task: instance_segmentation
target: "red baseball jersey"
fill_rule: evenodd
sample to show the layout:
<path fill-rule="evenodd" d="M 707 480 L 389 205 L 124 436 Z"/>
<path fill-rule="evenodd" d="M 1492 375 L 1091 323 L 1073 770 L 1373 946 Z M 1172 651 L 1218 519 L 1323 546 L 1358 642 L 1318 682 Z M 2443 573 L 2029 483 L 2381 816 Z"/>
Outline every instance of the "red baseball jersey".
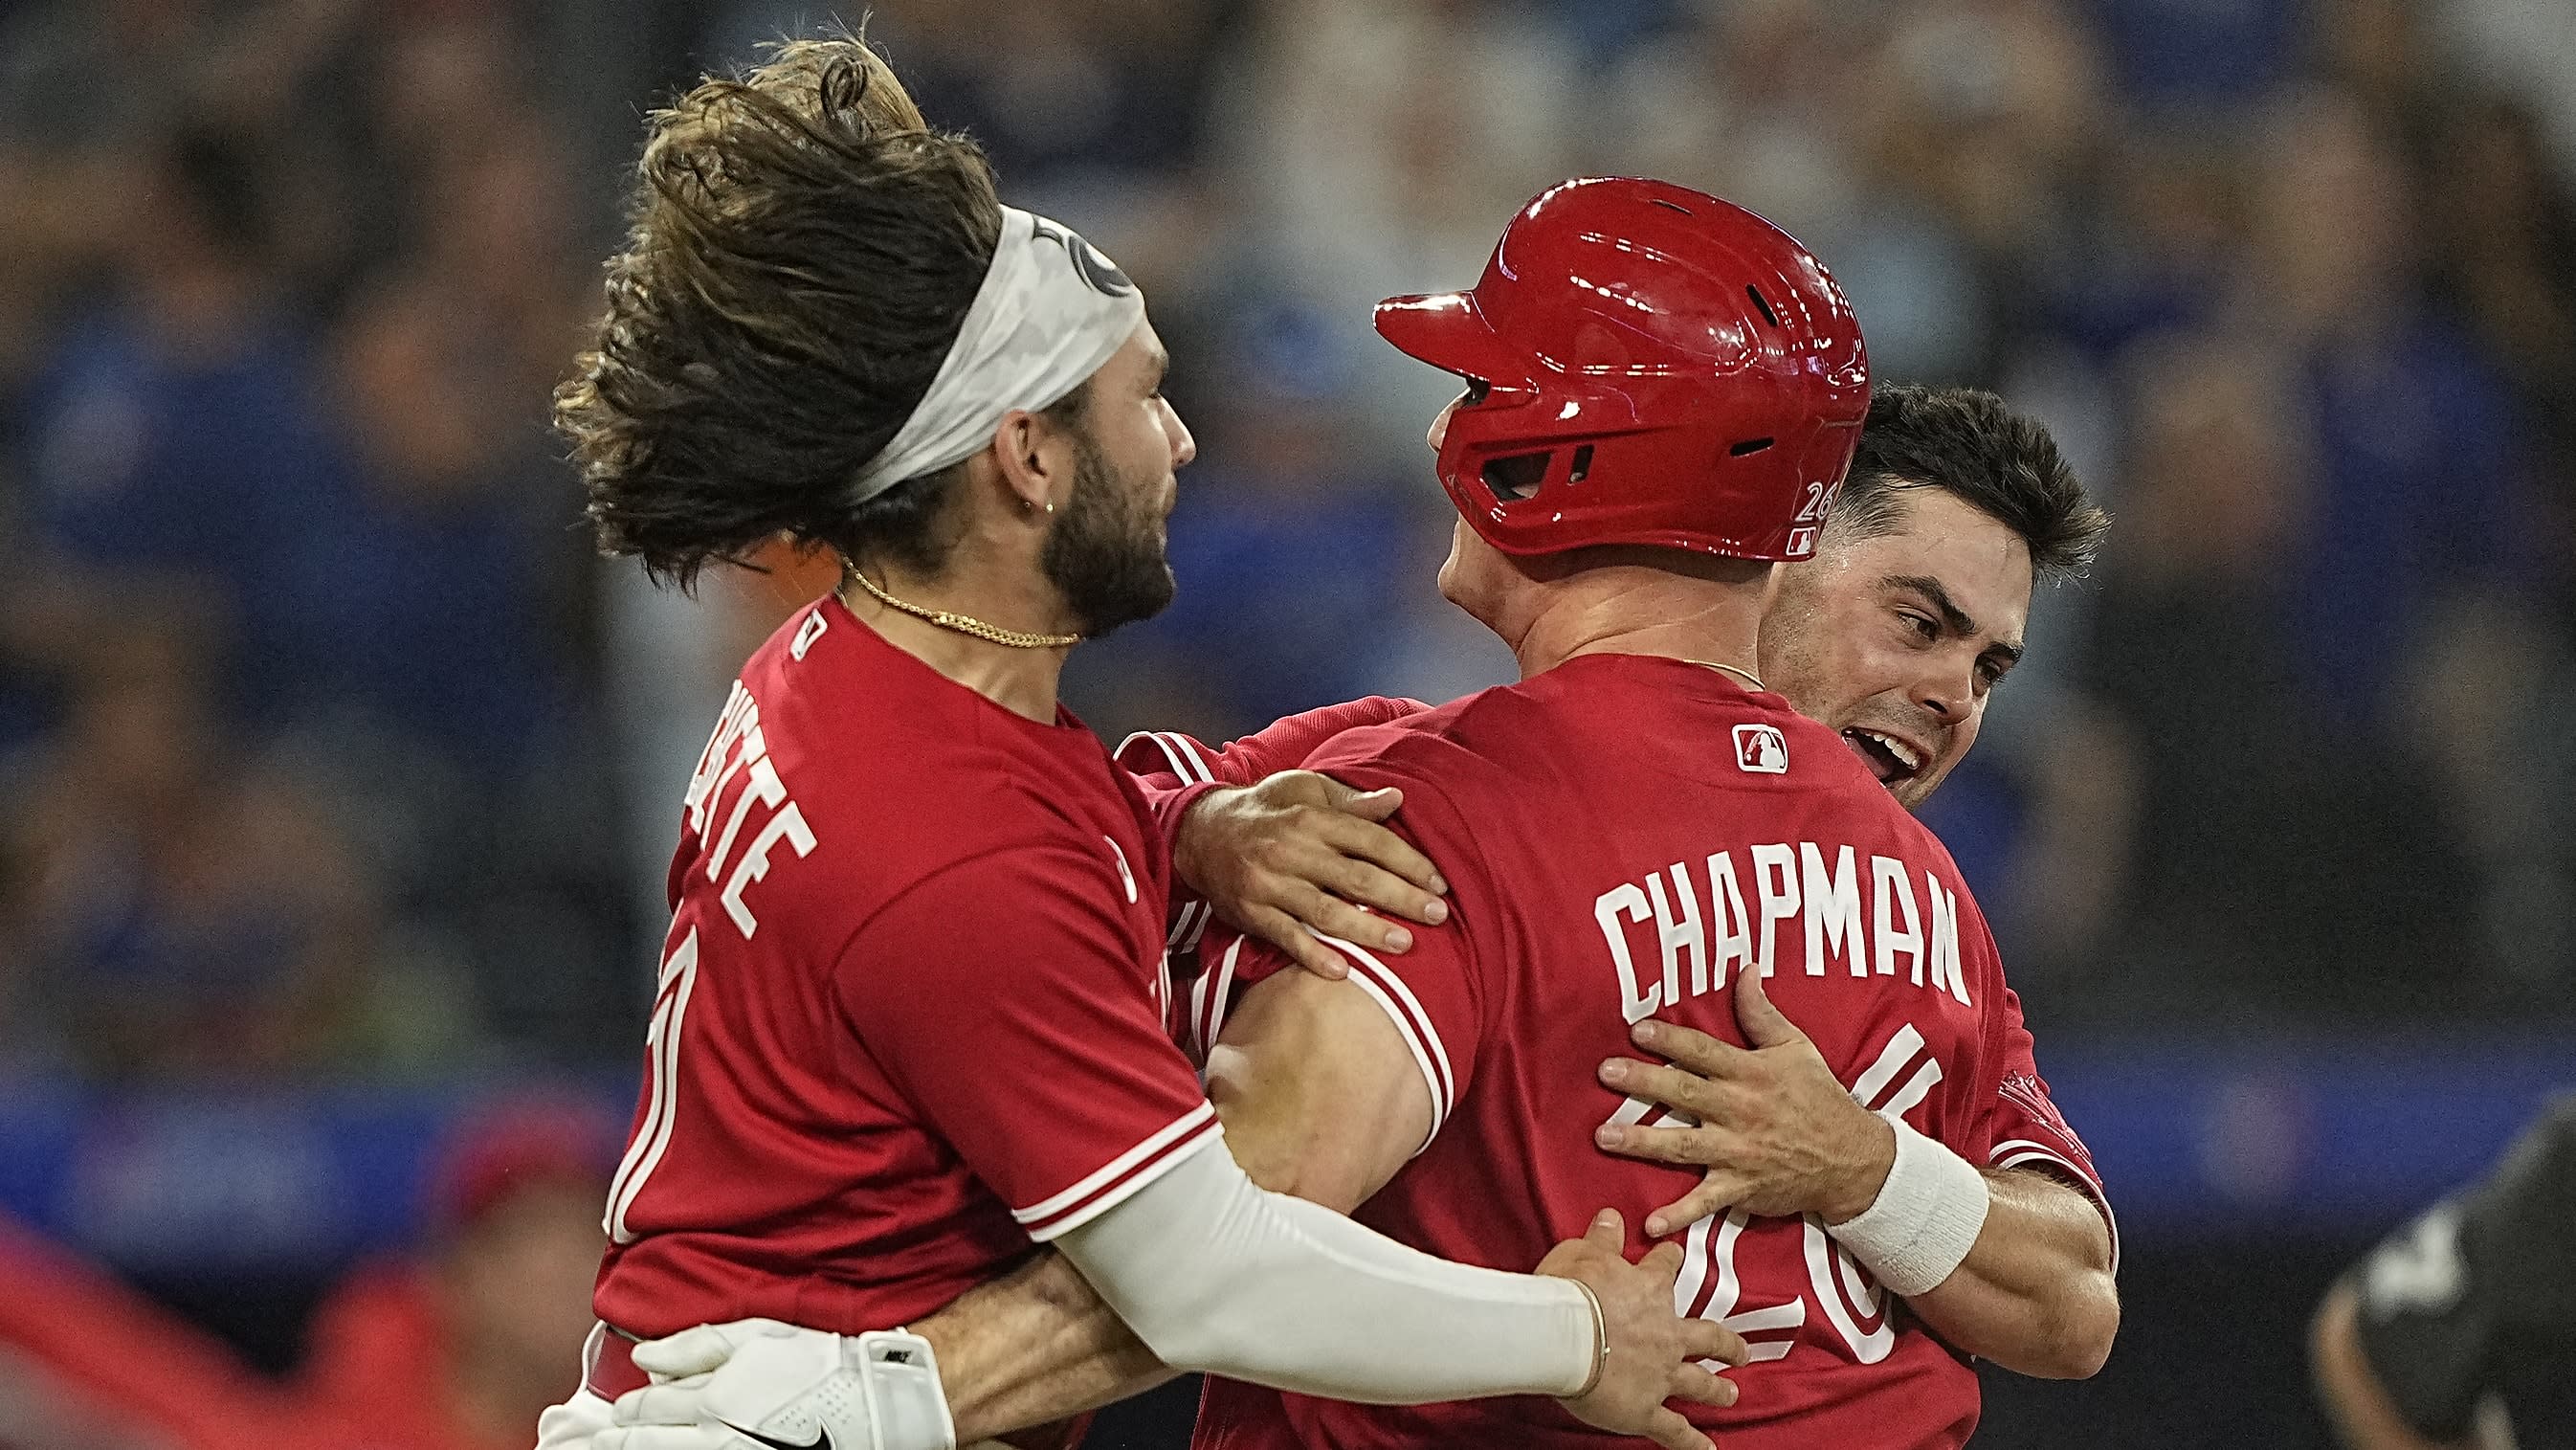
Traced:
<path fill-rule="evenodd" d="M 690 783 L 668 890 L 673 907 L 631 1145 L 613 1183 L 596 1310 L 609 1325 L 642 1337 L 752 1315 L 848 1333 L 912 1321 L 1126 1197 L 1217 1136 L 1212 1111 L 1165 1029 L 1165 854 L 1136 786 L 1071 714 L 1037 724 L 936 673 L 827 599 L 793 617 L 746 665 Z"/>
<path fill-rule="evenodd" d="M 1386 958 L 1341 942 L 1357 984 L 1394 1021 L 1432 1097 L 1435 1128 L 1415 1159 L 1355 1216 L 1399 1240 L 1459 1261 L 1524 1271 L 1607 1204 L 1636 1224 L 1696 1182 L 1695 1171 L 1614 1157 L 1592 1146 L 1596 1126 L 1651 1120 L 1660 1110 L 1600 1087 L 1594 1071 L 1604 1057 L 1632 1054 L 1627 1025 L 1649 1014 L 1740 1042 L 1729 988 L 1740 970 L 1762 970 L 1771 999 L 1810 1036 L 1861 1102 L 1904 1118 L 1974 1161 L 2008 1167 L 2045 1160 L 2100 1196 L 2088 1154 L 2051 1106 L 1979 910 L 1938 841 L 1901 809 L 1832 732 L 1702 666 L 1644 656 L 1594 656 L 1439 709 L 1335 736 L 1302 763 L 1358 787 L 1401 786 L 1407 798 L 1396 824 L 1441 866 L 1453 886 L 1450 924 L 1416 931 L 1413 951 Z M 1688 1227 L 1679 1310 L 1728 1323 L 1753 1345 L 1736 1407 L 1690 1410 L 1732 1450 L 1960 1446 L 1978 1420 L 1975 1373 L 1882 1290 L 1812 1218 L 1757 1219 L 1729 1212 Z M 1357 1406 L 1211 1381 L 1197 1443 L 1220 1450 L 1451 1445 L 1580 1446 L 1603 1438 L 1545 1399 L 1503 1399 L 1409 1408 Z M 1217 933 L 1204 950 L 1201 1031 L 1287 960 L 1266 946 Z"/>
<path fill-rule="evenodd" d="M 1148 801 L 1167 852 L 1182 815 L 1208 786 L 1246 786 L 1276 772 L 1298 768 L 1310 753 L 1344 730 L 1395 720 L 1431 708 L 1411 698 L 1371 696 L 1284 718 L 1255 734 L 1214 749 L 1178 732 L 1138 732 L 1125 737 L 1114 758 L 1133 775 Z M 1175 954 L 1195 953 L 1210 922 L 1209 904 L 1179 881 L 1172 882 L 1168 943 Z"/>

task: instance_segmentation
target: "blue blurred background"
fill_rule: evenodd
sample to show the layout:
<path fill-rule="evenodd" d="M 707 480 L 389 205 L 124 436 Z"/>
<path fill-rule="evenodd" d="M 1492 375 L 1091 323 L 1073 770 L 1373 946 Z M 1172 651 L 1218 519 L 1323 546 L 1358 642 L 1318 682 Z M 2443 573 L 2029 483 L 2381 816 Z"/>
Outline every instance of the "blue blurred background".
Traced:
<path fill-rule="evenodd" d="M 2108 1372 L 2082 1387 L 1992 1381 L 1984 1446 L 2317 1446 L 2296 1339 L 2330 1274 L 2413 1205 L 2477 1173 L 2548 1090 L 2576 1074 L 2576 6 L 2529 0 L 882 0 L 869 27 L 933 118 L 982 140 L 1011 199 L 1079 227 L 1145 285 L 1176 361 L 1169 391 L 1202 444 L 1173 524 L 1174 610 L 1076 655 L 1067 690 L 1104 736 L 1152 725 L 1221 738 L 1360 692 L 1446 698 L 1508 677 L 1509 658 L 1429 586 L 1449 525 L 1419 434 L 1452 388 L 1369 334 L 1374 298 L 1471 282 L 1504 218 L 1543 185 L 1584 172 L 1648 173 L 1725 194 L 1789 227 L 1848 284 L 1882 378 L 1990 386 L 2048 422 L 2118 521 L 2094 576 L 2046 595 L 1978 751 L 1929 811 L 1992 916 L 2057 1092 L 2125 1210 L 2127 1328 Z M 590 555 L 544 403 L 578 346 L 646 105 L 833 12 L 750 0 L 0 0 L 0 676 L 0 1264 L 0 1447 L 227 1441 L 112 1362 L 142 1342 L 318 1444 L 524 1446 L 515 1395 L 567 1390 L 602 1168 L 629 1111 L 679 791 L 733 669 L 814 576 L 734 574 L 686 601 Z M 456 1403 L 414 1423 L 366 1396 L 425 1377 Z M 1136 1417 L 1094 1443 L 1160 1444 Z"/>

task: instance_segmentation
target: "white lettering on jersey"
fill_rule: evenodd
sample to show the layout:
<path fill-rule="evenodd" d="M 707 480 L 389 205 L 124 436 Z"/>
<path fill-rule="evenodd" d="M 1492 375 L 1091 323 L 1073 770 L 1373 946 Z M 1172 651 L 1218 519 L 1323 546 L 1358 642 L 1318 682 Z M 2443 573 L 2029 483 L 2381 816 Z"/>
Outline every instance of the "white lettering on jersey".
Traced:
<path fill-rule="evenodd" d="M 1945 889 L 1928 870 L 1925 877 L 1931 919 L 1930 942 L 1931 985 L 1946 988 L 1961 1005 L 1972 1005 L 1961 970 L 1958 934 L 1958 910 L 1956 896 Z"/>
<path fill-rule="evenodd" d="M 800 859 L 810 854 L 818 842 L 768 752 L 755 698 L 737 679 L 714 732 L 693 774 L 684 800 L 689 830 L 701 841 L 705 880 L 724 882 L 718 898 L 743 938 L 749 940 L 757 931 L 758 919 L 744 899 L 748 888 L 768 875 L 771 852 L 783 839 Z M 705 837 L 723 795 L 737 780 L 741 784 L 712 844 Z M 734 850 L 755 810 L 762 814 L 761 823 L 738 858 Z M 819 610 L 810 619 L 824 618 Z"/>
<path fill-rule="evenodd" d="M 1829 952 L 1838 952 L 1846 958 L 1852 977 L 1869 975 L 1863 936 L 1859 888 L 1855 880 L 1853 847 L 1842 845 L 1830 874 L 1819 848 L 1812 842 L 1800 842 L 1808 974 L 1823 975 Z"/>
<path fill-rule="evenodd" d="M 1686 956 L 1690 962 L 1691 996 L 1708 991 L 1708 964 L 1697 897 L 1682 862 L 1675 862 L 1669 869 L 1673 900 L 1679 904 L 1678 915 L 1668 903 L 1663 874 L 1651 874 L 1645 879 L 1662 955 L 1662 991 L 1665 1002 L 1682 1000 L 1681 961 Z"/>
<path fill-rule="evenodd" d="M 1804 842 L 1755 844 L 1748 848 L 1754 886 L 1750 911 L 1731 851 L 1705 857 L 1705 888 L 1693 878 L 1692 863 L 1683 861 L 1604 891 L 1595 901 L 1594 914 L 1616 978 L 1623 1020 L 1634 1022 L 1687 999 L 1726 988 L 1733 973 L 1755 968 L 1770 977 L 1783 926 L 1795 922 L 1807 976 L 1826 976 L 1829 963 L 1840 960 L 1851 979 L 1902 978 L 1911 986 L 1946 992 L 1962 1005 L 1972 1005 L 1962 966 L 1958 895 L 1929 870 L 1923 872 L 1921 898 L 1904 862 L 1874 854 L 1864 874 L 1853 846 Z M 1651 938 L 1631 936 L 1637 927 L 1651 930 Z M 1640 959 L 1655 964 L 1641 976 Z"/>
<path fill-rule="evenodd" d="M 1623 1019 L 1632 1023 L 1654 1014 L 1664 1000 L 1659 982 L 1640 992 L 1633 960 L 1620 919 L 1623 915 L 1640 923 L 1648 919 L 1650 910 L 1645 893 L 1635 884 L 1624 884 L 1596 899 L 1595 917 L 1605 937 L 1621 987 L 1621 1008 Z"/>
<path fill-rule="evenodd" d="M 1920 916 L 1904 863 L 1882 855 L 1873 855 L 1875 973 L 1894 976 L 1896 957 L 1901 952 L 1909 961 L 1908 976 L 1912 985 L 1922 986 L 1925 958 Z M 1902 910 L 1903 926 L 1897 926 L 1894 917 L 1895 910 Z"/>
<path fill-rule="evenodd" d="M 1767 979 L 1775 974 L 1776 926 L 1798 915 L 1801 906 L 1796 855 L 1786 844 L 1760 844 L 1750 848 L 1761 920 L 1757 960 L 1761 975 Z M 1810 962 L 1809 973 L 1821 975 L 1821 966 Z"/>
<path fill-rule="evenodd" d="M 769 851 L 783 837 L 801 859 L 810 854 L 817 842 L 796 804 L 790 800 L 777 814 L 771 817 L 745 853 L 721 892 L 720 900 L 746 941 L 757 931 L 757 919 L 744 903 L 743 894 L 750 884 L 765 877 L 769 869 Z"/>

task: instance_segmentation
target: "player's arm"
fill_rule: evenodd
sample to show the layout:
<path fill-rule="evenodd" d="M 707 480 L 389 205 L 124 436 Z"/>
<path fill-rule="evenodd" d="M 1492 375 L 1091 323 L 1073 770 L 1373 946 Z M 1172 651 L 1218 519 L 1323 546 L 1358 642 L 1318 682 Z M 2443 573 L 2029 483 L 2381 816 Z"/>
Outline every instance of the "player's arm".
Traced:
<path fill-rule="evenodd" d="M 2482 1445 L 2486 1422 L 2503 1418 L 2498 1362 L 2519 1347 L 2564 1337 L 2564 1305 L 2576 1289 L 2576 1233 L 2568 1226 L 2567 1205 L 2576 1201 L 2576 1098 L 2565 1099 L 2521 1138 L 2491 1178 L 2427 1212 L 2388 1240 L 2333 1288 L 2320 1308 L 2311 1343 L 2318 1391 L 2344 1442 L 2358 1450 L 2411 1450 Z"/>
<path fill-rule="evenodd" d="M 1210 1057 L 1205 1078 L 1235 1160 L 1258 1186 L 1345 1214 L 1376 1192 L 1425 1142 L 1433 1128 L 1434 1095 L 1392 1020 L 1360 987 L 1288 970 L 1251 986 L 1229 1016 Z M 916 1328 L 936 1345 L 962 1437 L 987 1435 L 1134 1394 L 1171 1374 L 1070 1267 L 1051 1256 L 1010 1279 L 977 1290 Z M 1134 1235 L 1149 1253 L 1159 1233 Z"/>
<path fill-rule="evenodd" d="M 2089 1378 L 2103 1366 L 2118 1331 L 2120 1308 L 2112 1268 L 2110 1234 L 2098 1209 L 2082 1191 L 2042 1170 L 1978 1170 L 1986 1192 L 1986 1216 L 1965 1259 L 1933 1288 L 1907 1296 L 1909 1307 L 1952 1345 L 2021 1374 L 2050 1378 Z M 1849 1227 L 1829 1220 L 1828 1231 Z"/>
<path fill-rule="evenodd" d="M 1535 1277 L 1448 1263 L 1397 1244 L 1323 1207 L 1259 1188 L 1224 1148 L 1212 1110 L 1167 1040 L 1114 920 L 1086 926 L 1096 893 L 1049 890 L 1081 866 L 1034 859 L 1012 862 L 1024 887 L 1006 914 L 987 910 L 986 867 L 905 912 L 868 957 L 906 966 L 899 983 L 874 970 L 853 980 L 851 1002 L 873 1010 L 867 1044 L 960 1156 L 1004 1198 L 1033 1239 L 1052 1243 L 1096 1293 L 1096 1304 L 1042 1271 L 1001 1299 L 969 1296 L 952 1323 L 922 1322 L 923 1338 L 950 1335 L 954 1400 L 989 1418 L 959 1425 L 967 1436 L 1058 1418 L 1125 1390 L 1153 1372 L 1103 1316 L 1105 1305 L 1159 1361 L 1301 1392 L 1377 1403 L 1414 1403 L 1502 1394 L 1556 1394 L 1587 1419 L 1682 1450 L 1704 1450 L 1705 1440 L 1662 1402 L 1725 1392 L 1694 1360 L 1742 1355 L 1741 1343 L 1717 1326 L 1675 1319 L 1670 1296 L 1677 1254 L 1625 1263 L 1615 1222 L 1555 1250 Z M 636 1364 L 663 1375 L 712 1378 L 669 1394 L 640 1391 L 619 1406 L 631 1426 L 732 1410 L 735 1422 L 802 1435 L 795 1416 L 819 1383 L 865 1382 L 834 1335 L 727 1337 L 713 1331 L 637 1348 Z M 1041 1349 L 1054 1377 L 1036 1380 L 1005 1346 L 969 1343 L 978 1323 Z M 961 1043 L 1014 1070 L 992 1074 L 961 1063 Z M 1062 969 L 1087 949 L 1109 957 L 1090 973 Z M 1124 1010 L 1114 987 L 1138 975 Z M 1257 1155 L 1263 1129 L 1246 1128 Z"/>
<path fill-rule="evenodd" d="M 1313 940 L 1318 931 L 1398 953 L 1410 948 L 1411 934 L 1391 917 L 1434 925 L 1446 918 L 1445 884 L 1427 858 L 1381 824 L 1402 804 L 1400 790 L 1354 791 L 1322 775 L 1291 769 L 1332 736 L 1427 708 L 1415 701 L 1371 697 L 1290 717 L 1214 751 L 1177 732 L 1143 732 L 1122 741 L 1116 756 L 1146 795 L 1173 862 L 1175 883 L 1171 943 L 1177 951 L 1194 950 L 1211 915 L 1276 946 L 1309 970 L 1336 977 L 1345 971 L 1340 957 Z"/>
<path fill-rule="evenodd" d="M 2112 1236 L 2104 1213 L 2086 1193 L 2043 1170 L 1976 1168 L 1945 1147 L 1856 1103 L 1811 1042 L 1768 1001 L 1754 972 L 1736 983 L 1736 1010 L 1749 1047 L 1739 1047 L 1671 1023 L 1639 1022 L 1635 1040 L 1672 1065 L 1615 1058 L 1601 1069 L 1605 1083 L 1633 1097 L 1660 1103 L 1695 1119 L 1696 1127 L 1604 1126 L 1596 1141 L 1608 1151 L 1707 1168 L 1703 1183 L 1688 1196 L 1648 1217 L 1649 1234 L 1672 1233 L 1719 1207 L 1738 1206 L 1758 1215 L 1819 1214 L 1832 1234 L 1950 1344 L 2022 1374 L 2053 1378 L 2088 1378 L 2106 1359 L 2119 1323 Z"/>
<path fill-rule="evenodd" d="M 2479 1441 L 2464 1437 L 2431 1438 L 2418 1430 L 2407 1418 L 2378 1376 L 2362 1346 L 2359 1331 L 2359 1293 L 2350 1282 L 2338 1282 L 2323 1300 L 2312 1329 L 2311 1356 L 2315 1384 L 2330 1421 L 2348 1450 L 2478 1450 Z"/>

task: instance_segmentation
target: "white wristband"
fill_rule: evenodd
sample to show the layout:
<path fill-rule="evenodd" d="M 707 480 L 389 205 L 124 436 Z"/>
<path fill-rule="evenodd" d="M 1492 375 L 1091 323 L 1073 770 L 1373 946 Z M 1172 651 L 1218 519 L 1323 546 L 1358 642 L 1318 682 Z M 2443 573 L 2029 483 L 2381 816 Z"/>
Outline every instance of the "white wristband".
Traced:
<path fill-rule="evenodd" d="M 1984 1177 L 1958 1153 L 1915 1130 L 1893 1114 L 1882 1114 L 1895 1130 L 1894 1163 L 1870 1208 L 1845 1222 L 1826 1229 L 1891 1292 L 1906 1298 L 1937 1288 L 1965 1260 L 1981 1232 L 1991 1201 Z"/>

